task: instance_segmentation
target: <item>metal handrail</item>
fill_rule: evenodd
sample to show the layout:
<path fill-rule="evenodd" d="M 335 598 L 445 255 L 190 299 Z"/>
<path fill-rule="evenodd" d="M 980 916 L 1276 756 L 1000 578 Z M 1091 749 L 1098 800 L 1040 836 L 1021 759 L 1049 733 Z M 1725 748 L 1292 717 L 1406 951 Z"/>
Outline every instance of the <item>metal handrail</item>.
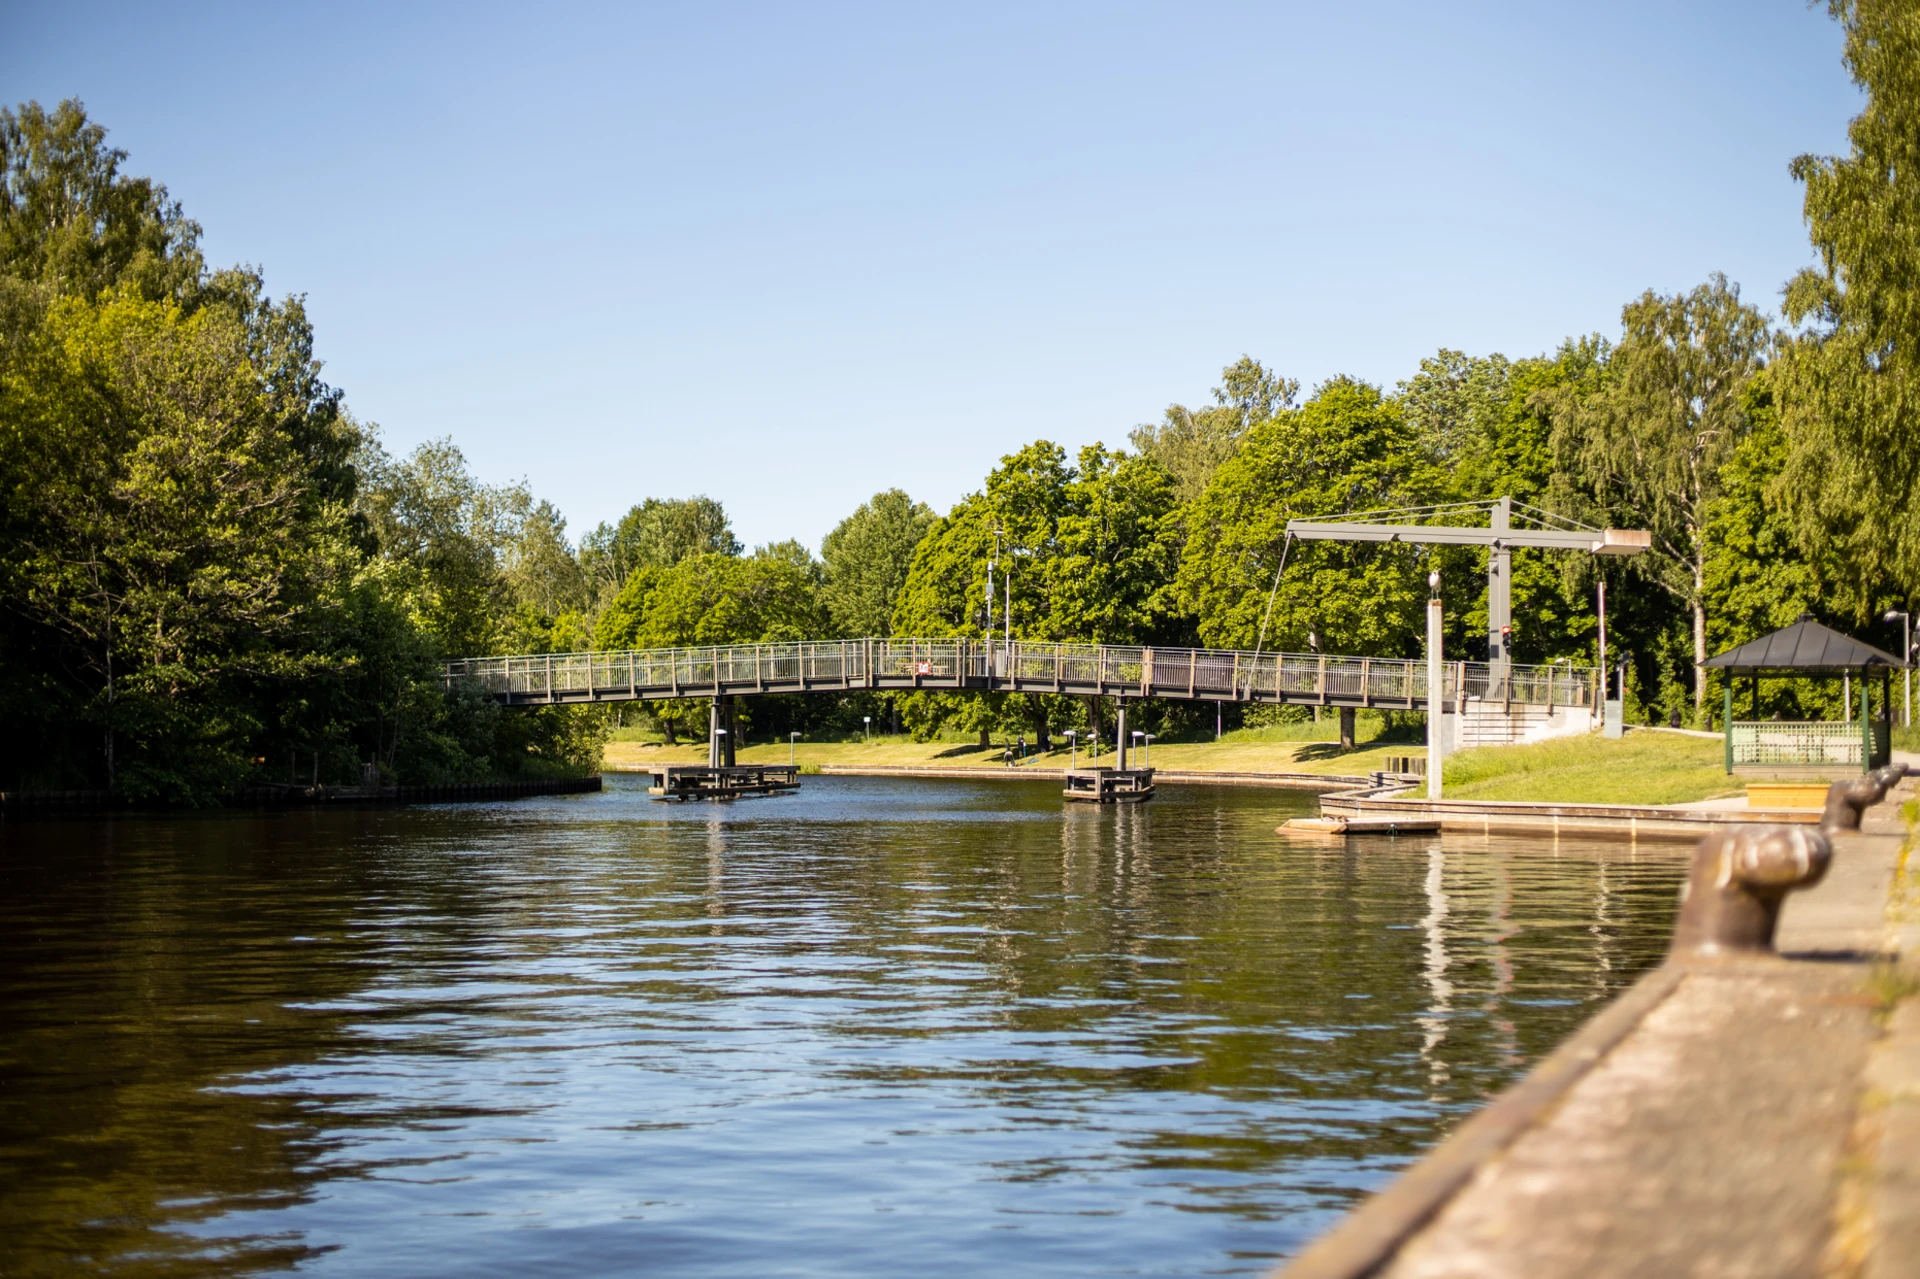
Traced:
<path fill-rule="evenodd" d="M 1424 707 L 1429 695 L 1426 661 L 1419 659 L 1026 641 L 989 645 L 953 637 L 774 642 L 742 645 L 518 655 L 464 659 L 444 663 L 445 682 L 477 681 L 489 695 L 509 699 L 592 700 L 853 688 L 954 687 L 1070 691 L 1235 701 L 1356 702 L 1390 709 Z M 1563 665 L 1497 667 L 1484 662 L 1447 662 L 1443 667 L 1443 702 L 1493 701 L 1531 705 L 1591 707 L 1597 682 L 1592 668 Z"/>

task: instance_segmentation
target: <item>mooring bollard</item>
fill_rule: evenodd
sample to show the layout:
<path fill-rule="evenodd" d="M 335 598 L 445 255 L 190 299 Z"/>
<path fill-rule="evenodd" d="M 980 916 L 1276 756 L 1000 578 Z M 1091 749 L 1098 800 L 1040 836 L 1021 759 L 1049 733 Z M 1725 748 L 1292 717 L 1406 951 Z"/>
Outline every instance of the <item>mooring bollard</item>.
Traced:
<path fill-rule="evenodd" d="M 1817 884 L 1825 875 L 1833 855 L 1829 835 L 1859 830 L 1862 811 L 1880 800 L 1907 772 L 1905 764 L 1893 764 L 1860 778 L 1832 784 L 1820 827 L 1743 825 L 1709 835 L 1697 844 L 1671 951 L 1699 954 L 1770 952 L 1781 905 L 1788 891 Z"/>
<path fill-rule="evenodd" d="M 1754 826 L 1739 826 L 1707 836 L 1697 846 L 1672 944 L 1673 953 L 1770 952 L 1781 903 L 1788 891 L 1817 884 L 1831 864 L 1831 844 L 1823 832 L 1800 826 Z"/>
<path fill-rule="evenodd" d="M 1859 831 L 1862 814 L 1866 808 L 1879 801 L 1909 770 L 1905 763 L 1892 763 L 1858 778 L 1832 783 L 1819 827 L 1825 832 Z"/>

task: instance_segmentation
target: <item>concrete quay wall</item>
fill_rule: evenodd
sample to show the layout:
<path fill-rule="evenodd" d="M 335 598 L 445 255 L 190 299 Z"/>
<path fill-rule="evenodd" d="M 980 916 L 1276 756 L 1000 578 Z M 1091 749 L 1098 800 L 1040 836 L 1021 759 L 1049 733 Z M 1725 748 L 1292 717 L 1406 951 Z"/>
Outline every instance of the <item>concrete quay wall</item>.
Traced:
<path fill-rule="evenodd" d="M 1669 959 L 1604 1009 L 1532 1071 L 1278 1273 L 1286 1279 L 1502 1279 L 1516 1277 L 1681 1275 L 1749 1279 L 1825 1275 L 1880 1279 L 1920 1275 L 1920 878 L 1899 808 L 1917 793 L 1912 778 L 1867 814 L 1860 833 L 1835 836 L 1832 868 L 1818 887 L 1787 897 L 1773 954 Z"/>

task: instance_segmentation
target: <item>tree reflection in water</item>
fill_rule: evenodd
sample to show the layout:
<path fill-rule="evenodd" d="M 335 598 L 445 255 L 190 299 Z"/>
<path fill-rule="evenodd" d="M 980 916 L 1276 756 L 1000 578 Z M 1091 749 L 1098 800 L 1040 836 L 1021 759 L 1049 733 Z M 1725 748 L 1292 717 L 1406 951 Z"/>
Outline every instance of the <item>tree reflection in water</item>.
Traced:
<path fill-rule="evenodd" d="M 458 808 L 0 827 L 0 924 L 11 948 L 0 1000 L 0 1273 L 252 1273 L 292 1267 L 360 1274 L 828 1271 L 839 1274 L 952 1273 L 1256 1272 L 1301 1244 L 1545 1052 L 1662 954 L 1681 872 L 1679 850 L 1449 838 L 1290 842 L 1272 832 L 1313 800 L 1277 791 L 1165 787 L 1151 805 L 1064 808 L 1055 783 L 810 779 L 800 795 L 724 806 L 653 804 L 622 778 L 601 796 Z"/>

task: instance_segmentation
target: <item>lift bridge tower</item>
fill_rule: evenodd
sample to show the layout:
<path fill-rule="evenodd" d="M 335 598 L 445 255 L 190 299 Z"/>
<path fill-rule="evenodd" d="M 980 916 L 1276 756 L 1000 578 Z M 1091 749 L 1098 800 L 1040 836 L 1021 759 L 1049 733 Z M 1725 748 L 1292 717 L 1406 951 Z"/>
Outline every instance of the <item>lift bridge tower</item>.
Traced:
<path fill-rule="evenodd" d="M 1485 547 L 1488 551 L 1488 620 L 1487 653 L 1490 690 L 1504 687 L 1511 671 L 1511 551 L 1522 548 L 1578 550 L 1597 555 L 1631 556 L 1651 548 L 1651 532 L 1644 530 L 1598 528 L 1503 497 L 1490 501 L 1364 512 L 1342 521 L 1288 520 L 1286 535 L 1297 539 Z M 1477 517 L 1484 513 L 1488 521 L 1485 527 L 1454 522 Z M 1605 664 L 1603 629 L 1601 665 Z M 1515 527 L 1516 515 L 1525 526 Z"/>

